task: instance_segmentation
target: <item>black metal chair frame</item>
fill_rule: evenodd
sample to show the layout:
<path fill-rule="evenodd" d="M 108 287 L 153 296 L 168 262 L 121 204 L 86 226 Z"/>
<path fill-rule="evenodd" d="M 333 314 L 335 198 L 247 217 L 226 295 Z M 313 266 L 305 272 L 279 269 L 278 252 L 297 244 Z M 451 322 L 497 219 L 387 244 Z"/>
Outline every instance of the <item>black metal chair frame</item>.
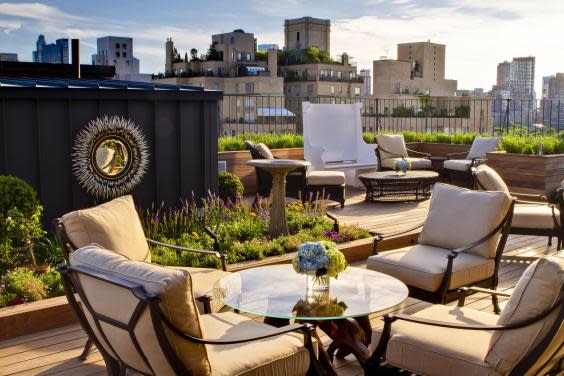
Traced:
<path fill-rule="evenodd" d="M 377 157 L 378 163 L 378 170 L 380 171 L 393 170 L 393 168 L 387 168 L 382 166 L 381 163 L 382 157 L 380 153 L 383 152 L 393 155 L 398 158 L 400 158 L 405 157 L 399 154 L 391 152 L 385 149 L 378 145 L 379 146 L 375 149 Z M 418 158 L 429 159 L 430 161 L 431 155 L 432 154 L 417 151 L 407 148 L 406 149 L 408 153 L 408 157 L 411 154 L 416 154 Z"/>
<path fill-rule="evenodd" d="M 219 252 L 220 248 L 218 238 L 211 230 L 206 227 L 204 227 L 205 232 L 214 240 L 213 251 L 207 250 L 200 250 L 167 244 L 146 238 L 147 242 L 151 244 L 165 247 L 174 250 L 178 253 L 183 252 L 190 252 L 200 254 L 205 254 L 215 256 L 221 260 L 222 268 L 223 271 L 227 271 L 227 255 Z M 63 251 L 66 262 L 68 263 L 70 254 L 78 248 L 72 243 L 67 234 L 62 221 L 60 218 L 56 218 L 53 222 L 55 236 L 59 245 Z M 204 313 L 212 313 L 211 303 L 213 297 L 208 295 L 195 298 L 204 304 Z M 83 353 L 78 357 L 82 360 L 86 360 L 92 348 L 92 339 L 90 336 L 85 345 Z M 80 316 L 80 311 L 74 310 Z"/>
<path fill-rule="evenodd" d="M 564 319 L 564 291 L 562 285 L 559 292 L 559 299 L 549 308 L 543 312 L 531 318 L 509 325 L 483 325 L 461 324 L 432 320 L 420 317 L 402 314 L 386 314 L 383 316 L 384 326 L 380 340 L 375 350 L 370 358 L 364 365 L 366 375 L 379 374 L 385 369 L 380 365 L 385 359 L 385 355 L 391 334 L 392 324 L 397 321 L 401 320 L 433 327 L 440 327 L 458 329 L 462 335 L 464 330 L 489 330 L 493 331 L 504 330 L 512 330 L 522 328 L 533 324 L 541 320 L 555 311 L 558 311 L 557 317 L 546 336 L 535 346 L 529 350 L 526 354 L 509 373 L 508 376 L 517 376 L 527 374 L 527 371 L 534 365 L 557 334 L 561 326 Z M 488 289 L 472 287 L 459 288 L 460 295 L 458 306 L 463 308 L 466 296 L 473 293 L 488 293 L 497 300 L 497 296 L 509 297 L 509 294 Z M 555 353 L 551 354 L 541 368 L 551 364 L 554 360 L 553 357 L 558 353 L 558 349 Z"/>
<path fill-rule="evenodd" d="M 498 273 L 502 255 L 509 233 L 513 211 L 514 199 L 500 224 L 486 236 L 468 245 L 452 250 L 447 257 L 447 264 L 442 282 L 437 291 L 434 292 L 425 290 L 417 287 L 408 285 L 409 295 L 414 298 L 434 303 L 444 304 L 456 300 L 460 297 L 460 288 L 448 290 L 452 277 L 454 259 L 461 253 L 465 252 L 487 241 L 501 232 L 501 237 L 498 243 L 494 259 L 495 265 L 494 272 L 491 277 L 473 283 L 469 286 L 484 287 L 494 289 L 498 286 Z M 374 238 L 373 245 L 373 256 L 378 254 L 378 243 L 386 238 L 390 238 L 416 230 L 425 224 L 421 223 L 408 229 L 388 234 L 379 235 Z M 492 302 L 495 313 L 499 313 L 500 309 L 498 304 L 497 297 L 492 295 Z"/>
<path fill-rule="evenodd" d="M 305 202 L 309 197 L 320 197 L 327 198 L 339 202 L 342 209 L 345 204 L 345 186 L 341 185 L 309 185 L 307 182 L 307 167 L 301 167 L 293 171 L 289 172 L 286 178 L 286 195 L 301 200 Z M 257 180 L 257 194 L 262 197 L 269 197 L 272 186 L 272 176 L 267 172 L 261 168 L 255 167 L 255 171 Z M 252 159 L 267 159 L 256 148 L 254 144 L 249 141 L 245 141 L 245 147 L 250 151 Z"/>
<path fill-rule="evenodd" d="M 306 324 L 294 324 L 279 328 L 273 328 L 271 333 L 265 335 L 226 340 L 216 339 L 205 339 L 194 337 L 185 333 L 170 322 L 163 313 L 159 305 L 160 299 L 158 295 L 149 294 L 142 286 L 115 276 L 102 274 L 88 267 L 62 264 L 58 267 L 68 301 L 79 319 L 83 328 L 99 350 L 106 364 L 109 376 L 125 375 L 127 370 L 132 370 L 141 374 L 145 374 L 123 360 L 114 349 L 101 328 L 101 323 L 126 331 L 129 335 L 140 358 L 151 372 L 155 374 L 146 356 L 140 346 L 135 333 L 135 329 L 144 310 L 149 309 L 151 319 L 159 344 L 173 371 L 178 375 L 189 375 L 189 372 L 173 350 L 165 333 L 165 327 L 184 339 L 197 344 L 222 345 L 228 345 L 244 343 L 273 337 L 292 332 L 301 332 L 304 336 L 304 345 L 308 350 L 310 357 L 310 367 L 307 375 L 324 375 L 324 370 L 315 355 L 312 338 L 315 330 L 313 326 Z M 130 291 L 139 301 L 133 313 L 128 322 L 120 322 L 95 311 L 84 291 L 79 280 L 78 275 L 83 275 L 94 278 Z M 96 335 L 82 311 L 83 309 L 87 310 L 93 318 L 93 322 L 105 343 L 109 346 L 111 351 L 116 355 L 117 359 L 107 352 Z M 78 302 L 75 293 L 80 297 L 80 305 Z"/>
<path fill-rule="evenodd" d="M 482 164 L 486 163 L 487 160 L 485 156 L 475 157 L 471 158 L 471 163 L 466 171 L 461 171 L 448 169 L 444 167 L 441 169 L 440 174 L 444 181 L 452 182 L 452 177 L 460 177 L 465 183 L 469 187 L 471 187 L 473 182 L 472 179 L 472 172 L 474 168 Z M 462 159 L 467 160 L 467 158 L 453 158 L 456 156 L 467 156 L 469 152 L 459 152 L 457 153 L 450 153 L 446 155 L 446 160 Z"/>
<path fill-rule="evenodd" d="M 520 227 L 511 227 L 510 234 L 540 236 L 549 236 L 548 246 L 552 246 L 552 237 L 556 237 L 557 241 L 557 252 L 564 247 L 564 191 L 562 188 L 558 188 L 556 193 L 562 197 L 559 204 L 560 218 L 560 223 L 559 225 L 555 209 L 556 205 L 549 203 L 547 198 L 545 196 L 541 195 L 518 193 L 511 192 L 511 194 L 516 200 L 516 204 L 545 205 L 551 209 L 554 226 L 552 229 L 539 229 Z M 480 183 L 477 177 L 477 172 L 474 168 L 472 175 L 475 189 L 482 190 L 486 190 Z"/>

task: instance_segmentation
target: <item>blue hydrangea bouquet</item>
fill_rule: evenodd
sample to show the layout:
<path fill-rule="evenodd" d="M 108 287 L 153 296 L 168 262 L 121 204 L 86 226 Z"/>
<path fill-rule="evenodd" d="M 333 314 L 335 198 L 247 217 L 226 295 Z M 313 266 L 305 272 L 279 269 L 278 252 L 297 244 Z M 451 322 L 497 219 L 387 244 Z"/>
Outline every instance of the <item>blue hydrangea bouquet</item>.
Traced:
<path fill-rule="evenodd" d="M 407 171 L 411 169 L 411 162 L 403 157 L 394 162 L 394 170 L 396 171 L 398 175 L 405 175 Z"/>
<path fill-rule="evenodd" d="M 308 286 L 315 290 L 329 290 L 329 277 L 337 278 L 338 274 L 345 270 L 348 265 L 343 253 L 338 250 L 335 243 L 327 241 L 321 241 L 317 242 L 307 242 L 300 245 L 296 255 L 293 259 L 292 264 L 295 271 L 300 274 L 306 274 L 308 277 Z"/>

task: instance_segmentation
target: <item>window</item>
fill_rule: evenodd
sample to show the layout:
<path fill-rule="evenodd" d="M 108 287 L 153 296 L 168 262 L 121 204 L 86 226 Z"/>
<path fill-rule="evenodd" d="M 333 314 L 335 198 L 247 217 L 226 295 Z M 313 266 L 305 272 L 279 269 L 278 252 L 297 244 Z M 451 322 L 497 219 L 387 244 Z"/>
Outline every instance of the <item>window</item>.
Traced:
<path fill-rule="evenodd" d="M 320 69 L 320 77 L 327 77 L 329 73 L 328 70 L 326 70 L 322 69 L 321 71 Z"/>
<path fill-rule="evenodd" d="M 215 83 L 213 86 L 213 90 L 220 90 L 219 85 L 220 84 Z"/>
<path fill-rule="evenodd" d="M 243 53 L 239 52 L 237 54 L 237 60 L 242 60 L 242 54 Z"/>
<path fill-rule="evenodd" d="M 335 92 L 335 87 L 333 86 L 331 86 L 331 94 L 334 94 Z"/>
<path fill-rule="evenodd" d="M 231 56 L 232 54 L 232 59 L 235 59 L 235 52 L 232 52 Z"/>
<path fill-rule="evenodd" d="M 249 61 L 251 60 L 251 55 L 252 54 L 248 53 L 246 55 L 246 60 Z"/>
<path fill-rule="evenodd" d="M 237 99 L 236 102 L 236 107 L 239 108 L 240 106 L 240 99 Z"/>
<path fill-rule="evenodd" d="M 307 87 L 307 95 L 313 95 L 314 89 L 314 85 L 312 84 L 308 84 Z"/>
<path fill-rule="evenodd" d="M 360 93 L 361 91 L 359 87 L 355 87 L 354 90 L 354 91 L 355 96 L 360 96 Z"/>
<path fill-rule="evenodd" d="M 125 49 L 127 48 L 127 46 L 124 42 L 124 44 L 122 44 L 122 48 Z"/>
<path fill-rule="evenodd" d="M 119 49 L 120 48 L 120 44 L 118 43 L 116 43 L 116 49 Z"/>
<path fill-rule="evenodd" d="M 337 72 L 337 77 L 338 79 L 342 79 L 342 72 L 340 71 Z"/>
<path fill-rule="evenodd" d="M 131 62 L 128 60 L 127 59 L 126 64 L 129 64 Z"/>
<path fill-rule="evenodd" d="M 232 35 L 230 38 L 230 44 L 235 44 L 235 39 Z"/>
<path fill-rule="evenodd" d="M 116 51 L 116 57 L 120 57 L 120 52 Z"/>
<path fill-rule="evenodd" d="M 245 108 L 253 108 L 254 106 L 254 100 L 251 98 L 246 98 L 245 101 Z"/>
<path fill-rule="evenodd" d="M 127 53 L 126 52 L 122 52 L 122 55 L 124 58 L 127 57 Z"/>
<path fill-rule="evenodd" d="M 297 32 L 297 41 L 301 40 L 300 39 L 300 34 L 301 33 Z"/>
<path fill-rule="evenodd" d="M 235 92 L 238 93 L 239 91 L 239 85 L 237 82 L 235 85 Z"/>
<path fill-rule="evenodd" d="M 301 94 L 301 86 L 297 85 L 299 86 L 295 86 L 294 91 L 295 96 L 300 96 Z"/>
<path fill-rule="evenodd" d="M 246 93 L 253 93 L 254 91 L 254 84 L 252 83 L 246 83 L 245 88 Z"/>
<path fill-rule="evenodd" d="M 330 70 L 330 77 L 333 77 L 334 75 L 334 74 L 333 70 Z"/>

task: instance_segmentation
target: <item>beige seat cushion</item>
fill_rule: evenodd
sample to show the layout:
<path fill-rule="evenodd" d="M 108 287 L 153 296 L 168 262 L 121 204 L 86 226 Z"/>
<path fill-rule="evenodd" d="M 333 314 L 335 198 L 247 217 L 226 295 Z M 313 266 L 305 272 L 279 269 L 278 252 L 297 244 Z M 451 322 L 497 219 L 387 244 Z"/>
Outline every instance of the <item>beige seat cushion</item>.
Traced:
<path fill-rule="evenodd" d="M 460 330 L 424 325 L 399 320 L 392 323 L 392 330 L 386 354 L 386 361 L 392 365 L 414 373 L 423 375 L 490 376 L 497 375 L 484 360 L 486 356 L 489 342 L 491 338 L 491 332 L 487 331 L 465 330 Z M 412 316 L 453 323 L 494 325 L 498 319 L 496 315 L 476 310 L 440 305 L 434 305 L 416 313 Z M 373 352 L 378 343 L 381 335 L 382 326 L 373 332 L 371 347 Z"/>
<path fill-rule="evenodd" d="M 376 142 L 380 150 L 379 149 L 380 158 L 385 159 L 394 158 L 398 156 L 408 157 L 408 154 L 403 135 L 398 135 L 380 134 L 376 136 Z"/>
<path fill-rule="evenodd" d="M 256 376 L 283 375 L 293 376 L 298 375 L 305 375 L 309 366 L 309 353 L 303 344 L 304 336 L 300 333 L 293 333 L 251 342 L 232 345 L 206 345 L 212 367 L 213 376 L 251 375 Z M 216 314 L 204 315 L 201 320 L 206 332 L 206 339 L 231 339 L 268 334 L 273 328 L 263 323 L 230 312 Z"/>
<path fill-rule="evenodd" d="M 103 248 L 112 250 L 132 260 L 150 262 L 151 258 L 149 248 L 131 195 L 127 195 L 115 199 L 95 207 L 72 212 L 63 216 L 62 221 L 68 237 L 76 248 L 81 248 L 93 243 L 99 244 Z"/>
<path fill-rule="evenodd" d="M 451 250 L 418 244 L 414 246 L 402 248 L 397 250 L 383 252 L 378 255 L 372 256 L 367 259 L 368 268 L 397 278 L 409 285 L 433 292 L 438 290 L 442 282 L 447 265 L 447 256 Z M 448 289 L 461 287 L 490 277 L 494 274 L 495 263 L 493 259 L 489 259 L 461 252 L 454 260 L 452 278 Z"/>
<path fill-rule="evenodd" d="M 511 203 L 511 198 L 505 192 L 495 192 L 473 191 L 440 183 L 436 183 L 433 189 L 429 212 L 419 238 L 419 243 L 447 249 L 454 249 L 468 245 L 485 237 L 499 225 L 507 214 Z M 495 257 L 499 236 L 493 236 L 491 239 L 473 248 L 469 252 L 484 257 L 491 258 Z"/>
<path fill-rule="evenodd" d="M 130 260 L 114 252 L 102 249 L 95 245 L 91 245 L 73 252 L 70 256 L 70 266 L 82 265 L 98 272 L 126 280 L 142 286 L 147 293 L 161 296 L 160 307 L 169 320 L 182 331 L 195 337 L 204 338 L 205 334 L 192 293 L 190 273 L 147 263 Z M 128 291 L 103 281 L 81 275 L 80 281 L 89 302 L 97 312 L 124 323 L 130 320 L 138 299 Z M 145 308 L 135 330 L 139 343 L 156 375 L 171 375 L 170 366 L 158 344 L 148 310 Z M 211 371 L 205 346 L 182 339 L 167 329 L 166 333 L 172 348 L 187 368 L 195 374 L 209 375 Z M 125 331 L 104 324 L 102 328 L 111 345 L 121 357 L 141 371 L 151 373 L 135 351 L 135 346 Z M 94 331 L 100 336 L 87 309 L 85 313 Z M 105 347 L 109 348 L 108 344 L 102 341 Z"/>
<path fill-rule="evenodd" d="M 474 140 L 467 156 L 467 159 L 471 159 L 477 157 L 485 157 L 487 152 L 492 152 L 496 150 L 499 144 L 500 138 L 498 137 L 483 137 L 477 136 Z"/>
<path fill-rule="evenodd" d="M 341 171 L 308 171 L 306 176 L 307 184 L 312 185 L 345 185 L 345 173 Z"/>
<path fill-rule="evenodd" d="M 499 317 L 498 325 L 506 325 L 517 323 L 534 317 L 545 311 L 556 303 L 560 297 L 560 293 L 564 282 L 564 251 L 552 256 L 540 259 L 529 266 L 517 284 L 511 296 Z M 525 354 L 543 339 L 557 318 L 557 310 L 550 315 L 534 324 L 518 329 L 494 333 L 491 340 L 490 349 L 485 360 L 497 371 L 502 374 L 509 372 Z"/>
<path fill-rule="evenodd" d="M 472 164 L 472 160 L 460 159 L 453 159 L 451 160 L 445 160 L 443 166 L 445 169 L 457 171 L 466 172 L 470 170 Z"/>
<path fill-rule="evenodd" d="M 255 145 L 255 149 L 266 159 L 274 159 L 274 157 L 270 149 L 263 143 L 259 143 Z"/>
<path fill-rule="evenodd" d="M 541 229 L 555 229 L 555 223 L 552 208 L 547 205 L 521 204 L 515 205 L 512 222 L 512 227 L 518 228 Z M 556 217 L 556 223 L 560 224 L 560 212 L 558 208 L 554 208 L 554 214 Z"/>
<path fill-rule="evenodd" d="M 489 166 L 482 164 L 476 168 L 476 177 L 480 186 L 483 190 L 490 191 L 502 191 L 509 194 L 509 190 L 507 186 L 499 174 Z"/>
<path fill-rule="evenodd" d="M 192 289 L 194 297 L 196 298 L 207 295 L 212 296 L 212 290 L 215 283 L 217 281 L 223 277 L 229 275 L 230 273 L 219 269 L 188 267 L 171 267 L 172 269 L 185 270 L 190 274 L 192 281 Z M 211 303 L 212 312 L 218 312 L 223 306 L 220 301 L 213 299 Z M 201 301 L 197 300 L 196 301 L 200 314 L 205 314 L 204 305 Z"/>
<path fill-rule="evenodd" d="M 408 157 L 404 158 L 410 162 L 411 162 L 411 169 L 413 170 L 432 169 L 432 164 L 431 160 L 424 158 L 414 158 Z M 382 159 L 381 166 L 385 168 L 389 168 L 393 169 L 396 161 L 401 160 L 401 158 L 389 158 L 387 159 Z"/>

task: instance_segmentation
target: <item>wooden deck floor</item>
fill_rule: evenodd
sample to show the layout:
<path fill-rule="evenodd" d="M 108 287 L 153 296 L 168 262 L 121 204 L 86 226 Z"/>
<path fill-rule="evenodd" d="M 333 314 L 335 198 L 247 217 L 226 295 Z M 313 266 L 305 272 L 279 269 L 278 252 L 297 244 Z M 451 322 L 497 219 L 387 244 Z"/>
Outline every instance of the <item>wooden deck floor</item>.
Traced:
<path fill-rule="evenodd" d="M 100 354 L 94 351 L 84 363 L 76 358 L 81 352 L 86 339 L 85 334 L 77 324 L 20 337 L 0 342 L 0 375 L 55 375 L 59 376 L 72 375 L 82 376 L 87 375 L 106 375 L 105 366 Z M 362 196 L 357 195 L 348 200 L 346 209 L 332 209 L 342 223 L 357 224 L 374 231 L 382 233 L 393 231 L 420 222 L 424 219 L 428 206 L 428 202 L 405 204 L 369 204 L 361 202 Z M 546 237 L 521 236 L 511 235 L 508 241 L 499 273 L 500 282 L 499 290 L 511 291 L 529 263 L 538 257 L 556 252 L 555 245 L 548 247 Z M 344 359 L 338 359 L 334 362 L 339 374 L 350 376 L 363 374 L 360 364 L 350 356 Z M 428 303 L 409 298 L 400 306 L 393 308 L 390 312 L 414 313 L 428 306 Z M 491 311 L 491 300 L 484 294 L 477 294 L 467 299 L 467 306 L 478 310 Z M 372 327 L 382 326 L 381 315 L 371 317 Z M 324 346 L 328 345 L 329 339 L 320 332 Z M 361 263 L 355 266 L 365 266 Z"/>

